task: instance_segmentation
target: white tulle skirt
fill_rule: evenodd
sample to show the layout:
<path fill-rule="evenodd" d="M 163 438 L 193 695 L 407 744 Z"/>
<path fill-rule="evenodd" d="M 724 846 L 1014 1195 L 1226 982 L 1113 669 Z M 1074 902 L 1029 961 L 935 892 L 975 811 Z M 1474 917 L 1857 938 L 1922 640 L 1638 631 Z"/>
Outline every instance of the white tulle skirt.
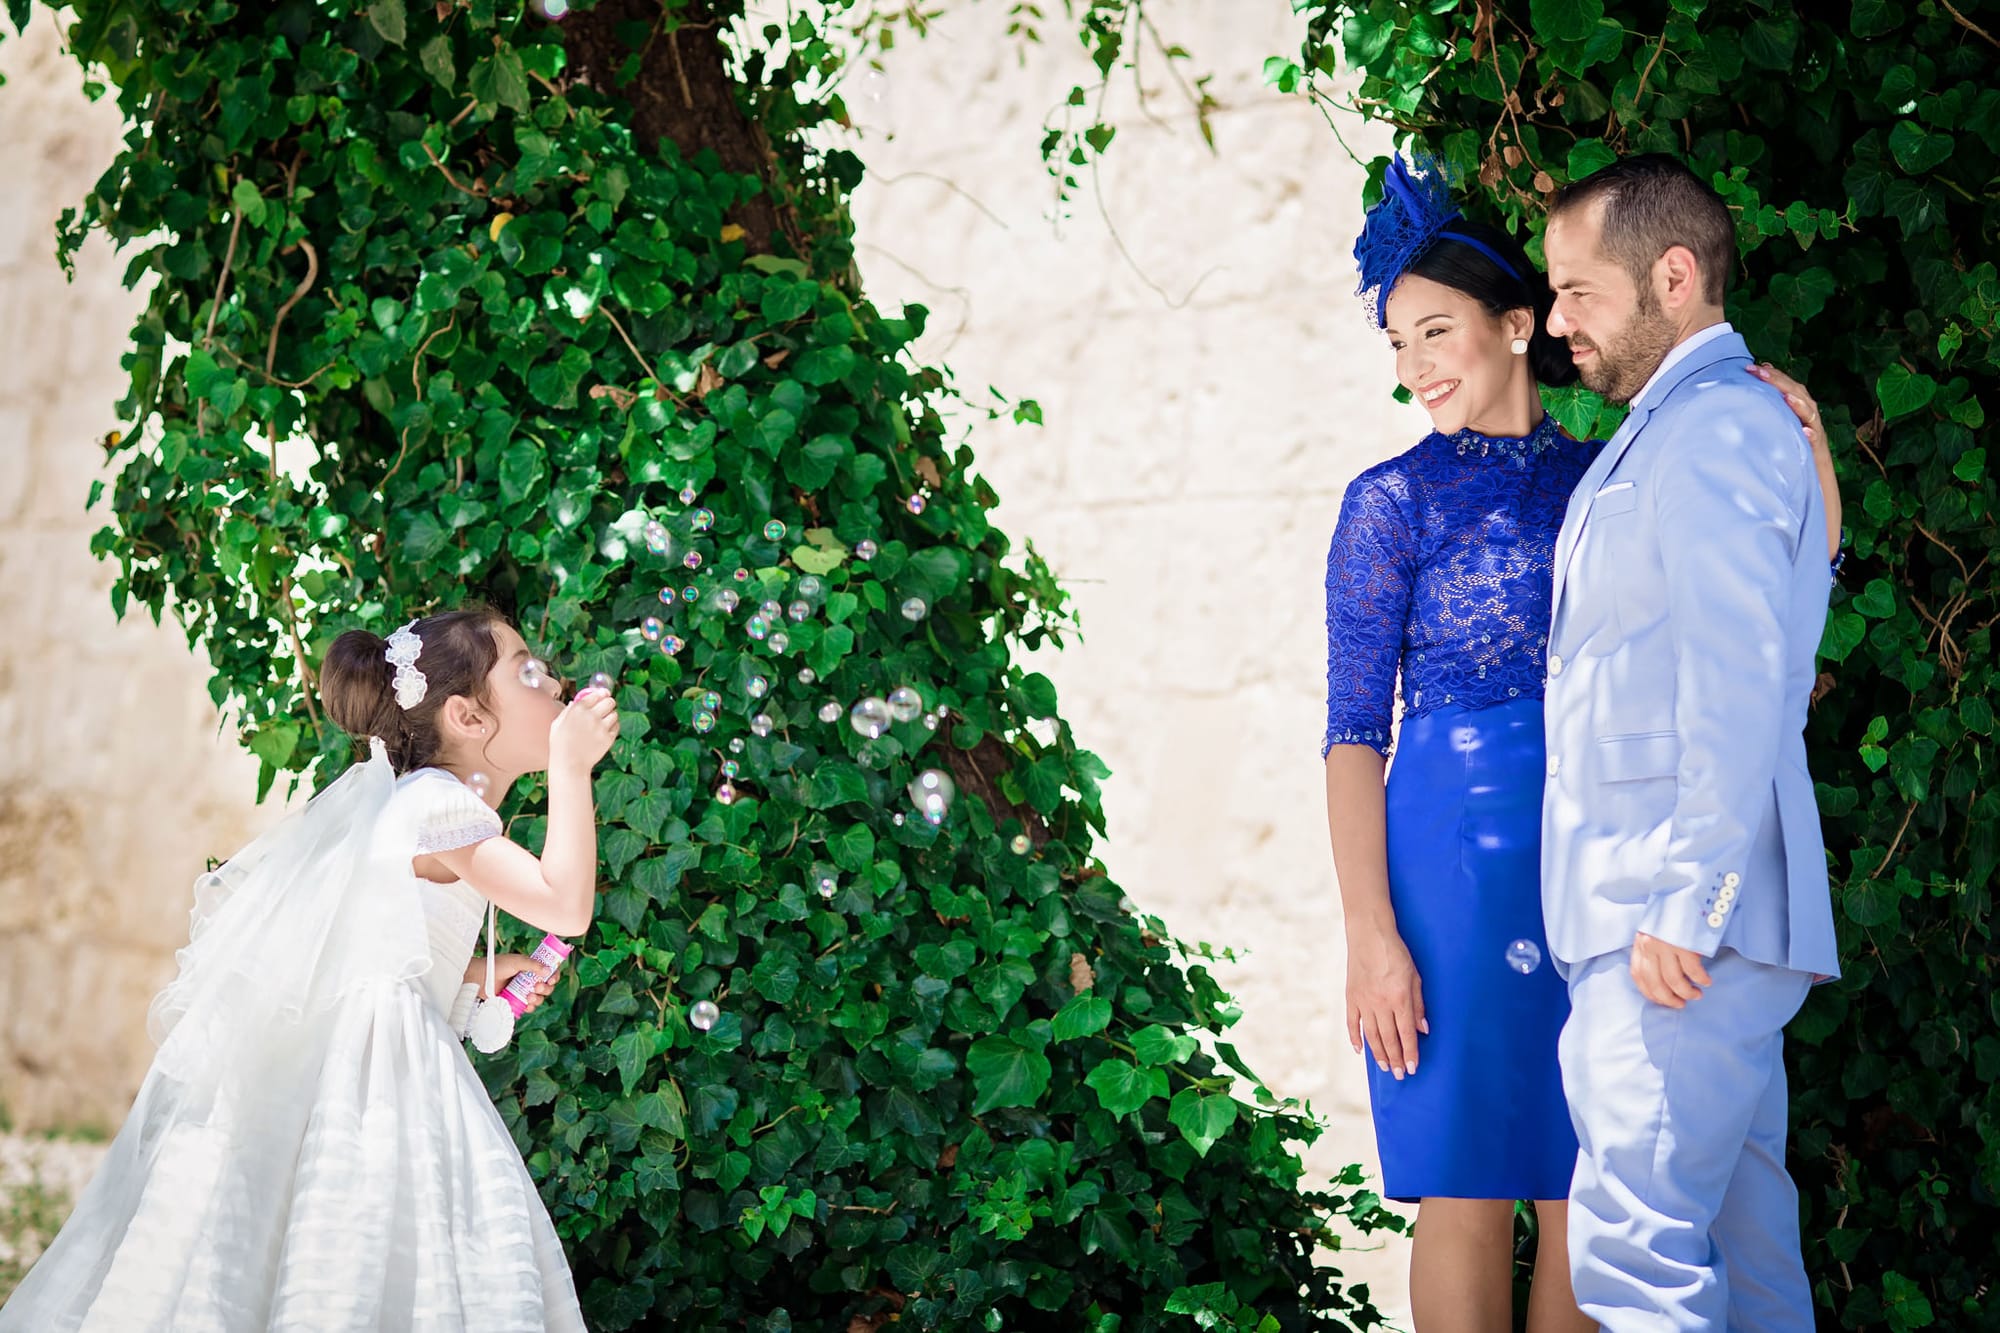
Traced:
<path fill-rule="evenodd" d="M 284 1023 L 236 1023 L 222 1010 L 191 1014 L 164 1043 L 123 1128 L 67 1224 L 0 1314 L 0 1333 L 261 1333 L 265 1330 L 471 1330 L 500 1333 L 584 1329 L 563 1251 L 516 1147 L 463 1050 L 415 983 L 385 978 L 348 993 L 305 1034 Z M 218 1049 L 228 1049 L 228 1078 L 213 1077 Z"/>

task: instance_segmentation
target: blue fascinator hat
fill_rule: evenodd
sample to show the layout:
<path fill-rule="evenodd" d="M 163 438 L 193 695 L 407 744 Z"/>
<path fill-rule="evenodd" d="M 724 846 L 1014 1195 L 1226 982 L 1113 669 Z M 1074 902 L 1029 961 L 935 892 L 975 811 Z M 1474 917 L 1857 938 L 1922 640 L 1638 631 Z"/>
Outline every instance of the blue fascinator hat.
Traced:
<path fill-rule="evenodd" d="M 1486 255 L 1505 272 L 1522 278 L 1517 269 L 1489 246 L 1471 236 L 1450 229 L 1463 215 L 1452 199 L 1451 185 L 1443 164 L 1430 155 L 1418 154 L 1412 164 L 1399 155 L 1392 157 L 1384 177 L 1382 199 L 1366 212 L 1363 229 L 1353 248 L 1361 279 L 1356 290 L 1371 321 L 1379 328 L 1386 326 L 1386 301 L 1397 282 L 1423 254 L 1443 238 L 1464 244 Z"/>

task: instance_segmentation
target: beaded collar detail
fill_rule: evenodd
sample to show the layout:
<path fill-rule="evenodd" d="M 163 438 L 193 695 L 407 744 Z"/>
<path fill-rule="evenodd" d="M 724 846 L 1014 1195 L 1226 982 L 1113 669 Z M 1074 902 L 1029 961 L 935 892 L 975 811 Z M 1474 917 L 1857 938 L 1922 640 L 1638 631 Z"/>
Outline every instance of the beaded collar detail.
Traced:
<path fill-rule="evenodd" d="M 1501 437 L 1489 436 L 1467 428 L 1443 437 L 1462 456 L 1477 455 L 1481 457 L 1501 459 L 1520 467 L 1526 467 L 1536 458 L 1563 439 L 1561 427 L 1552 414 L 1545 413 L 1539 423 L 1527 435 L 1520 437 Z"/>

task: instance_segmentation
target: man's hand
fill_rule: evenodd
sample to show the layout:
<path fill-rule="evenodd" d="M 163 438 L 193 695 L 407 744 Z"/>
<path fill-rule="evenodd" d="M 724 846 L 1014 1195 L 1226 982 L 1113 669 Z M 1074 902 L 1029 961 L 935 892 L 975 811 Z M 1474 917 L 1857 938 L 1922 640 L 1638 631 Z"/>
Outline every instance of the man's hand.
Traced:
<path fill-rule="evenodd" d="M 1702 955 L 1667 943 L 1643 932 L 1635 934 L 1630 970 L 1638 989 L 1649 1000 L 1669 1008 L 1682 1009 L 1688 1001 L 1701 999 L 1702 989 L 1713 983 L 1705 969 Z"/>

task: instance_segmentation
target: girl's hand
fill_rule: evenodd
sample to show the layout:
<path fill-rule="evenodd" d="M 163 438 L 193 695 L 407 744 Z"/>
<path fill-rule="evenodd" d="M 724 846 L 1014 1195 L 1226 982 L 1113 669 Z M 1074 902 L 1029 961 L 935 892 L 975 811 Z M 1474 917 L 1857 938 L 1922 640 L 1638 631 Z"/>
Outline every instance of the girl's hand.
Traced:
<path fill-rule="evenodd" d="M 555 982 L 553 976 L 540 976 L 542 965 L 530 957 L 514 953 L 497 954 L 494 959 L 495 988 L 504 990 L 516 975 L 523 972 L 535 973 L 539 978 L 532 987 L 526 1001 L 526 1012 L 533 1012 L 553 991 Z M 485 992 L 485 959 L 477 956 L 468 967 L 465 979 L 479 986 L 482 998 L 493 998 Z"/>
<path fill-rule="evenodd" d="M 1364 1039 L 1379 1068 L 1400 1080 L 1418 1069 L 1418 1034 L 1428 1034 L 1420 980 L 1408 949 L 1398 934 L 1350 940 L 1346 999 L 1348 1032 L 1354 1049 L 1359 1053 Z"/>
<path fill-rule="evenodd" d="M 615 700 L 610 692 L 599 689 L 586 689 L 575 697 L 550 725 L 550 769 L 586 774 L 606 755 L 619 734 L 619 717 Z"/>

